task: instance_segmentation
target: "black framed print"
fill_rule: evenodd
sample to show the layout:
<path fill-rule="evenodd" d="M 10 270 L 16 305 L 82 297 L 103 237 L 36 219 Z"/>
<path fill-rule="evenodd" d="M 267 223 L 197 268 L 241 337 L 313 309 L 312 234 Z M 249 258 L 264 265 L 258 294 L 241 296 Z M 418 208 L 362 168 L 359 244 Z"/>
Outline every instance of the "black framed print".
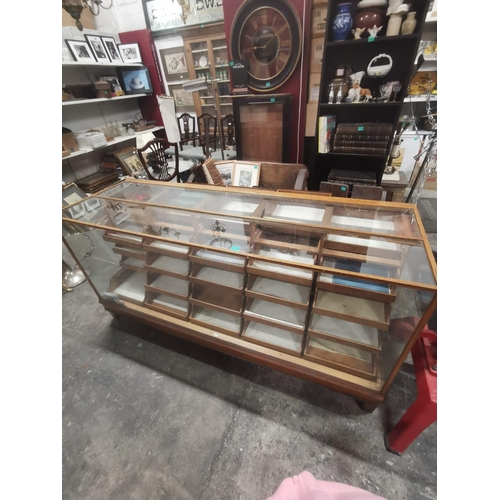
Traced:
<path fill-rule="evenodd" d="M 138 43 L 130 43 L 126 44 L 119 44 L 118 46 L 120 54 L 124 64 L 131 63 L 129 64 L 138 63 L 142 63 L 142 59 Z"/>
<path fill-rule="evenodd" d="M 107 54 L 111 62 L 114 63 L 121 64 L 122 60 L 115 39 L 111 37 L 100 36 Z"/>
<path fill-rule="evenodd" d="M 107 54 L 100 36 L 91 35 L 85 34 L 84 36 L 88 43 L 96 60 L 103 63 L 109 63 L 110 60 Z"/>
<path fill-rule="evenodd" d="M 88 63 L 97 62 L 87 42 L 79 40 L 65 40 L 72 55 L 77 62 Z"/>

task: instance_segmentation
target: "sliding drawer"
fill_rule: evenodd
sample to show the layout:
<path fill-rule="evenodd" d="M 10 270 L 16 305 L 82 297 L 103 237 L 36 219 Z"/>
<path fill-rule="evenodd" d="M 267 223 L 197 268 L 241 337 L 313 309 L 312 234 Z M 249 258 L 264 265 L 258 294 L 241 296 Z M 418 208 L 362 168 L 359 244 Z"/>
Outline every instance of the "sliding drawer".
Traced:
<path fill-rule="evenodd" d="M 116 295 L 119 299 L 141 305 L 144 303 L 146 290 L 145 287 L 147 276 L 145 272 L 134 272 L 134 270 L 122 268 L 111 278 L 108 292 Z"/>
<path fill-rule="evenodd" d="M 149 284 L 145 284 L 145 288 L 150 291 L 155 293 L 167 295 L 181 300 L 185 300 L 189 297 L 190 289 L 189 291 L 190 285 L 189 281 L 185 279 L 181 279 L 161 274 L 150 273 L 148 277 Z"/>
<path fill-rule="evenodd" d="M 215 267 L 208 266 L 204 266 L 197 264 L 193 264 L 191 275 L 190 274 L 189 279 L 192 283 L 208 287 L 215 287 L 227 292 L 234 293 L 243 294 L 244 283 L 245 275 L 238 272 L 229 271 Z"/>
<path fill-rule="evenodd" d="M 242 319 L 240 314 L 236 314 L 225 312 L 212 308 L 192 305 L 189 321 L 194 324 L 232 336 L 237 337 L 241 334 Z"/>
<path fill-rule="evenodd" d="M 288 330 L 271 326 L 263 323 L 252 321 L 244 321 L 244 325 L 242 338 L 250 342 L 279 351 L 297 356 L 301 353 L 304 336 L 301 334 L 294 333 Z"/>
<path fill-rule="evenodd" d="M 186 297 L 186 299 L 177 298 L 169 294 L 170 295 L 156 293 L 149 290 L 147 292 L 147 298 L 145 306 L 150 309 L 162 313 L 184 319 L 188 318 L 190 304 Z"/>
<path fill-rule="evenodd" d="M 183 277 L 187 278 L 190 272 L 191 265 L 189 261 L 181 258 L 174 257 L 167 255 L 148 253 L 147 261 L 144 267 L 147 271 L 155 273 L 168 275 L 170 276 L 182 278 Z"/>

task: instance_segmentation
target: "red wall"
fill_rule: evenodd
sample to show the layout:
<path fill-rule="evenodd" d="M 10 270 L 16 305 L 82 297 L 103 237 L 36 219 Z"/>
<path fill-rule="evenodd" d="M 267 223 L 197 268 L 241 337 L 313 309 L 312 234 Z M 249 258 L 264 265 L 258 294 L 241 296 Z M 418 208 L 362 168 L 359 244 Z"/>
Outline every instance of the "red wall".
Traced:
<path fill-rule="evenodd" d="M 138 100 L 142 115 L 145 120 L 156 120 L 157 126 L 164 126 L 161 114 L 158 105 L 156 95 L 165 95 L 165 90 L 164 83 L 161 78 L 161 72 L 159 68 L 153 39 L 151 33 L 148 29 L 119 33 L 121 43 L 138 43 L 144 65 L 148 68 L 154 93 L 150 96 L 142 97 Z"/>
<path fill-rule="evenodd" d="M 311 0 L 287 0 L 295 8 L 299 18 L 302 20 L 304 14 L 303 27 L 304 46 L 302 58 L 291 77 L 280 87 L 274 93 L 287 93 L 292 94 L 292 121 L 290 147 L 290 163 L 303 163 L 303 152 L 305 128 L 305 118 L 307 98 L 307 86 L 309 71 L 310 47 L 311 5 Z M 230 47 L 230 33 L 233 20 L 236 13 L 239 8 L 244 2 L 244 0 L 225 0 L 223 4 L 224 20 L 226 38 L 228 47 Z M 299 139 L 297 142 L 297 135 L 299 132 Z M 302 96 L 302 103 L 299 102 Z M 302 69 L 302 79 L 301 76 L 301 67 Z"/>

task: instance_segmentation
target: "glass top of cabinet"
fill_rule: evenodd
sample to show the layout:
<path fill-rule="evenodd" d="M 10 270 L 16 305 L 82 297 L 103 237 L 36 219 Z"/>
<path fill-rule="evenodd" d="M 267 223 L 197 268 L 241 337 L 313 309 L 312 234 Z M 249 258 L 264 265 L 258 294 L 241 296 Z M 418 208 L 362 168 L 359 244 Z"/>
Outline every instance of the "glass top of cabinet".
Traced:
<path fill-rule="evenodd" d="M 203 248 L 210 246 L 242 252 L 253 258 L 276 259 L 297 264 L 301 267 L 320 266 L 324 280 L 337 275 L 364 276 L 373 281 L 413 283 L 433 287 L 437 284 L 435 264 L 417 208 L 411 204 L 320 197 L 304 193 L 290 194 L 249 188 L 190 185 L 126 179 L 118 184 L 63 210 L 63 218 L 113 230 L 169 239 L 173 235 L 182 242 Z"/>

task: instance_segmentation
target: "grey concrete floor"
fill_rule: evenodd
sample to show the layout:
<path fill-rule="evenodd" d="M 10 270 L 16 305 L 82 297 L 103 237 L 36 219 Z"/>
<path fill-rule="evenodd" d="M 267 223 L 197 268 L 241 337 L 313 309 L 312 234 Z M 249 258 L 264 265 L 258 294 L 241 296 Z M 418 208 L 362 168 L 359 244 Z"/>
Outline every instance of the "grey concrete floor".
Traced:
<path fill-rule="evenodd" d="M 322 480 L 340 482 L 359 487 L 391 500 L 436 499 L 437 477 L 436 423 L 426 429 L 401 457 L 388 453 L 384 446 L 384 435 L 400 418 L 416 397 L 416 388 L 411 366 L 405 365 L 390 388 L 386 401 L 371 414 L 363 413 L 351 398 L 332 391 L 182 340 L 127 319 L 115 320 L 103 309 L 88 282 L 62 295 L 62 343 L 63 449 L 62 490 L 64 499 L 135 499 L 264 500 L 275 492 L 282 480 L 306 470 Z"/>

